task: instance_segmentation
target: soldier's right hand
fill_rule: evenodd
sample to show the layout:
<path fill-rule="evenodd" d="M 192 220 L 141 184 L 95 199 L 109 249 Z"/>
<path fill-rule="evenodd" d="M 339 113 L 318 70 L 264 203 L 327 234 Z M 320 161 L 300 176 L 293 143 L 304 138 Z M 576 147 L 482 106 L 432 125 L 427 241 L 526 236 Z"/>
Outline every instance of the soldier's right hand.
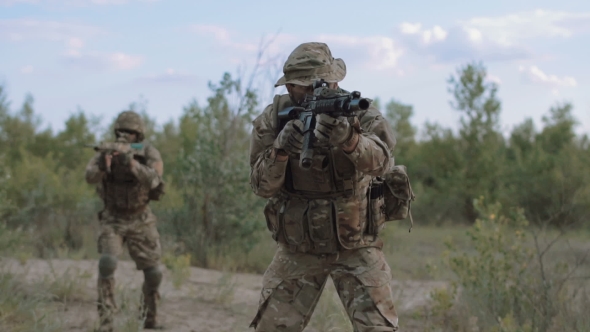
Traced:
<path fill-rule="evenodd" d="M 303 122 L 298 119 L 294 119 L 286 123 L 286 124 L 277 137 L 274 142 L 273 147 L 279 150 L 285 150 L 289 154 L 295 155 L 301 153 L 303 145 Z"/>
<path fill-rule="evenodd" d="M 115 151 L 111 154 L 107 153 L 103 153 L 98 163 L 100 171 L 106 171 L 110 169 L 112 165 L 113 157 L 117 155 L 119 153 Z"/>
<path fill-rule="evenodd" d="M 107 156 L 109 157 L 111 156 L 106 153 L 102 152 L 97 160 L 97 165 L 100 171 L 105 172 L 106 172 L 108 168 L 110 165 L 111 159 L 110 161 L 110 157 L 108 161 L 107 160 Z"/>

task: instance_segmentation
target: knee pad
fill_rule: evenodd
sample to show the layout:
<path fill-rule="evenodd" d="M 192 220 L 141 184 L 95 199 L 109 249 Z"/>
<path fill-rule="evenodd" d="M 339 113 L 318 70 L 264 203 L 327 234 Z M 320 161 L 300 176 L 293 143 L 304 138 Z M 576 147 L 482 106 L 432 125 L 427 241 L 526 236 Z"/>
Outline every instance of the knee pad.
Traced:
<path fill-rule="evenodd" d="M 152 266 L 154 267 L 150 267 L 143 270 L 144 272 L 145 283 L 148 288 L 153 289 L 157 289 L 162 281 L 163 275 L 161 271 L 158 266 Z"/>
<path fill-rule="evenodd" d="M 115 256 L 106 254 L 102 255 L 99 261 L 99 273 L 102 278 L 108 278 L 113 276 L 117 266 L 117 259 Z"/>

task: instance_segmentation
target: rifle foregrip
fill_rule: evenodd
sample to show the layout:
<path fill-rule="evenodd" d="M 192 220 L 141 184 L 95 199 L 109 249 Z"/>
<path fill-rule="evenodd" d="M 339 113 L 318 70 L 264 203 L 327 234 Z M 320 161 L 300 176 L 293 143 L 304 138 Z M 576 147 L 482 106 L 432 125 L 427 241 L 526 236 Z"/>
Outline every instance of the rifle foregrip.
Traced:
<path fill-rule="evenodd" d="M 301 119 L 304 125 L 303 147 L 300 156 L 300 167 L 307 170 L 311 168 L 314 153 L 313 146 L 313 130 L 315 127 L 315 115 L 311 112 L 307 112 L 301 115 Z"/>

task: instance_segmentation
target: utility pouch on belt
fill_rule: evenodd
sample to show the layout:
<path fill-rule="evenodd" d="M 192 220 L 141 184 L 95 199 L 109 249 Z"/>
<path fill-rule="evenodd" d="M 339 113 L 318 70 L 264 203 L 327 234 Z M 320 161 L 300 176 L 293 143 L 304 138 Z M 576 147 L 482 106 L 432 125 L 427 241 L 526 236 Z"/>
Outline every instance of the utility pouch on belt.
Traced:
<path fill-rule="evenodd" d="M 306 200 L 298 198 L 292 198 L 286 202 L 284 213 L 280 214 L 280 223 L 279 228 L 282 232 L 285 240 L 287 244 L 295 247 L 301 245 L 305 240 L 305 230 L 301 221 L 304 219 L 308 204 Z"/>
<path fill-rule="evenodd" d="M 157 187 L 150 190 L 148 196 L 149 194 L 149 199 L 155 201 L 159 201 L 161 197 L 165 194 L 165 184 L 162 180 L 159 185 Z"/>
<path fill-rule="evenodd" d="M 384 188 L 384 184 L 382 178 L 376 177 L 371 183 L 368 194 L 369 198 L 369 204 L 368 213 L 369 213 L 367 234 L 376 236 L 384 227 L 385 221 L 385 211 Z"/>
<path fill-rule="evenodd" d="M 401 220 L 406 219 L 409 215 L 411 222 L 410 232 L 413 226 L 413 220 L 411 214 L 411 202 L 416 198 L 412 190 L 407 172 L 406 166 L 402 165 L 396 165 L 391 167 L 390 171 L 384 175 L 383 182 L 383 194 L 385 202 L 385 220 L 388 221 Z"/>

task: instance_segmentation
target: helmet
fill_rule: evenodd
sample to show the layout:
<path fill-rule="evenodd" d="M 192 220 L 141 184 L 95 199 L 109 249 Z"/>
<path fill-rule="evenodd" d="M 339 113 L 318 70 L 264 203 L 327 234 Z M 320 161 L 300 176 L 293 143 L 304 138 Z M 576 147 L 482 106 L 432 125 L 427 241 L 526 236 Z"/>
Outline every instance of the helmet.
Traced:
<path fill-rule="evenodd" d="M 342 81 L 346 75 L 346 66 L 343 60 L 339 58 L 334 58 L 327 44 L 318 42 L 310 42 L 299 45 L 289 56 L 284 65 L 283 70 L 284 75 L 276 82 L 275 87 L 291 83 L 305 86 L 313 84 L 315 80 L 323 79 L 327 82 L 333 83 Z"/>
<path fill-rule="evenodd" d="M 140 115 L 133 111 L 125 111 L 120 113 L 115 123 L 114 127 L 115 135 L 117 135 L 117 130 L 128 130 L 133 131 L 137 133 L 138 137 L 137 141 L 140 142 L 144 140 L 145 136 L 145 126 L 143 121 Z"/>

